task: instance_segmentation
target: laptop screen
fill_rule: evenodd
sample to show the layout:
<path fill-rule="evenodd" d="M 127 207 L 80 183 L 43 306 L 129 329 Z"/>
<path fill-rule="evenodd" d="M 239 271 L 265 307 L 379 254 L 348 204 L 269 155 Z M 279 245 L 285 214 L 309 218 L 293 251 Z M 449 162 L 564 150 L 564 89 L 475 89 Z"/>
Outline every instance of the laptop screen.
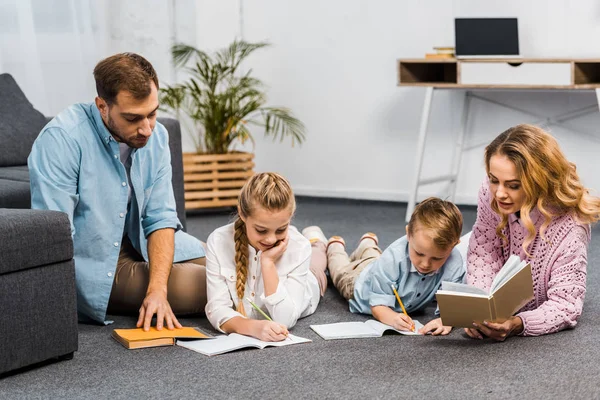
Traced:
<path fill-rule="evenodd" d="M 457 57 L 515 56 L 519 56 L 519 47 L 517 18 L 455 18 L 455 51 Z"/>

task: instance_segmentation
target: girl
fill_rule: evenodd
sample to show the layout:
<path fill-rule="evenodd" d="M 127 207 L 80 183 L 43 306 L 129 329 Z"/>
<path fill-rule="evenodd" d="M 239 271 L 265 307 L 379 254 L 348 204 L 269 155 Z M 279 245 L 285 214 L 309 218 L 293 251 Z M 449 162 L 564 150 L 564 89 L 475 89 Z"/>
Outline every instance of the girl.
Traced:
<path fill-rule="evenodd" d="M 554 138 L 540 128 L 530 125 L 518 125 L 499 135 L 485 150 L 485 163 L 488 176 L 480 189 L 477 216 L 470 240 L 468 253 L 467 282 L 481 288 L 488 289 L 493 279 L 509 256 L 515 254 L 531 263 L 534 282 L 534 299 L 518 313 L 502 324 L 485 321 L 465 330 L 470 337 L 482 339 L 483 335 L 499 340 L 518 334 L 529 336 L 542 335 L 575 326 L 582 312 L 586 283 L 587 248 L 590 238 L 590 223 L 597 221 L 600 215 L 600 198 L 591 196 L 581 184 L 574 165 L 566 159 Z"/>
<path fill-rule="evenodd" d="M 299 318 L 312 314 L 316 310 L 320 297 L 326 286 L 325 265 L 311 266 L 311 243 L 289 224 L 295 210 L 295 199 L 289 183 L 281 176 L 275 173 L 259 173 L 249 179 L 242 189 L 238 199 L 238 216 L 235 222 L 217 229 L 208 237 L 206 258 L 207 278 L 207 296 L 206 315 L 210 322 L 217 330 L 227 333 L 235 332 L 267 341 L 279 341 L 286 338 L 289 328 L 293 327 Z M 270 315 L 271 322 L 254 308 L 253 304 Z"/>

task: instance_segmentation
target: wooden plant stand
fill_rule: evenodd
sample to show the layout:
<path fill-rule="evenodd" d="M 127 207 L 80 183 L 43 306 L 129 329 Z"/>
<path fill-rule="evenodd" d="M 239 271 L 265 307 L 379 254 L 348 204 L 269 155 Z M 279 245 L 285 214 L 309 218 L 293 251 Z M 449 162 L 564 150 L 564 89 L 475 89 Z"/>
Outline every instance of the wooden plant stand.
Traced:
<path fill-rule="evenodd" d="M 183 153 L 184 186 L 185 194 L 185 210 L 220 207 L 236 206 L 239 193 L 246 180 L 254 174 L 254 154 L 245 152 L 234 152 L 225 154 L 207 154 Z"/>

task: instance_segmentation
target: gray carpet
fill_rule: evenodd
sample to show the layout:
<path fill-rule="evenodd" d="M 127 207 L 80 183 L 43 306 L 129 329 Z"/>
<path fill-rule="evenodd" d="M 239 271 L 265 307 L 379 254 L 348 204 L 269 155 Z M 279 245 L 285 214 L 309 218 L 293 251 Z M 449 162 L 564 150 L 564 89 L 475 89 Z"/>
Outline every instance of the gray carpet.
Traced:
<path fill-rule="evenodd" d="M 331 286 L 315 314 L 300 321 L 292 333 L 309 338 L 314 342 L 290 347 L 243 350 L 210 358 L 177 346 L 128 351 L 109 337 L 113 328 L 133 326 L 134 317 L 115 317 L 116 324 L 106 327 L 80 324 L 80 347 L 73 360 L 47 364 L 0 379 L 0 398 L 170 398 L 246 398 L 250 399 L 305 398 L 333 399 L 338 398 L 418 398 L 441 399 L 477 398 L 576 399 L 600 398 L 600 331 L 600 272 L 597 267 L 600 256 L 600 227 L 596 226 L 589 252 L 588 288 L 584 312 L 576 329 L 537 338 L 511 338 L 503 343 L 470 340 L 456 329 L 447 337 L 413 337 L 390 334 L 381 338 L 323 341 L 308 326 L 312 324 L 368 319 L 351 313 L 343 300 Z M 374 231 L 379 235 L 382 247 L 389 244 L 404 232 L 404 206 L 400 204 L 300 198 L 294 224 L 300 228 L 319 222 L 327 235 L 342 234 L 351 248 L 363 232 Z M 216 213 L 201 212 L 188 216 L 188 230 L 204 241 L 213 229 L 231 220 L 231 209 Z M 181 319 L 184 324 L 211 330 L 208 322 L 202 318 Z M 473 224 L 475 213 L 473 208 L 463 207 L 466 233 Z M 431 318 L 434 308 L 430 307 L 417 317 L 423 323 Z"/>

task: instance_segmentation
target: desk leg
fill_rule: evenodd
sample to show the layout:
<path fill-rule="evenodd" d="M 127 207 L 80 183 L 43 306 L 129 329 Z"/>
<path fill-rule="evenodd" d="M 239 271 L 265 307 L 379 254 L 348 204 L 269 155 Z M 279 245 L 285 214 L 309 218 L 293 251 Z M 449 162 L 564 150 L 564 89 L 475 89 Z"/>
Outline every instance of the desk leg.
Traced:
<path fill-rule="evenodd" d="M 597 98 L 597 104 L 600 112 L 600 88 L 596 88 L 595 90 Z"/>
<path fill-rule="evenodd" d="M 409 221 L 415 207 L 421 172 L 426 139 L 429 119 L 434 87 L 427 87 L 426 90 L 420 125 L 417 148 L 416 157 L 415 173 L 413 178 L 413 182 L 405 216 L 405 221 Z"/>
<path fill-rule="evenodd" d="M 463 103 L 463 110 L 461 124 L 457 136 L 451 166 L 451 172 L 452 180 L 450 181 L 449 192 L 450 201 L 455 202 L 455 198 L 457 185 L 457 181 L 460 169 L 464 147 L 464 139 L 468 124 L 471 93 L 469 91 L 465 91 Z"/>

